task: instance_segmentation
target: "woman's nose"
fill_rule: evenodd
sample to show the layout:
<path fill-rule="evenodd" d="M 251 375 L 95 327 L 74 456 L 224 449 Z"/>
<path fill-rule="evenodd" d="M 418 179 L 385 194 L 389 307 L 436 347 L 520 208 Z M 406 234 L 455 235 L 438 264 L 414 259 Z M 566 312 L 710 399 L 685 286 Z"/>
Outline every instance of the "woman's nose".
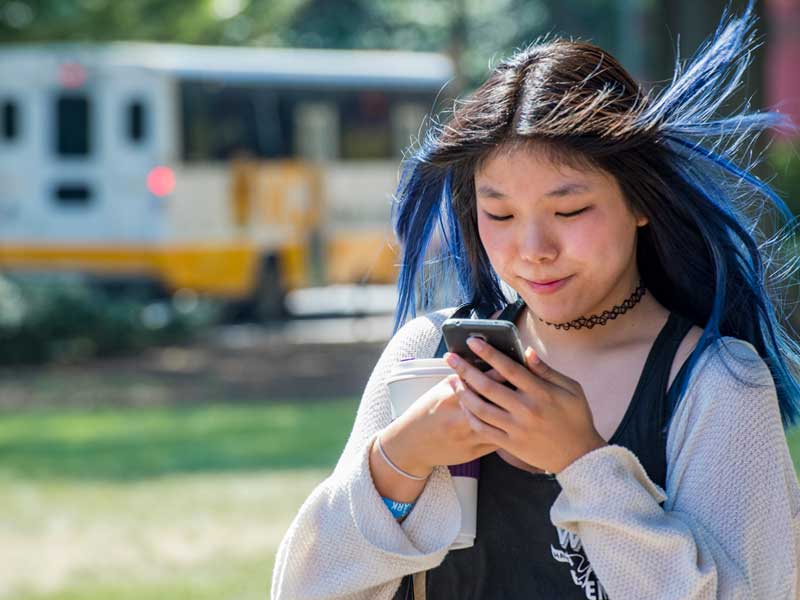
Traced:
<path fill-rule="evenodd" d="M 522 259 L 531 262 L 552 261 L 558 256 L 558 248 L 556 242 L 549 233 L 545 227 L 539 224 L 527 225 L 522 231 L 518 243 L 519 254 Z"/>

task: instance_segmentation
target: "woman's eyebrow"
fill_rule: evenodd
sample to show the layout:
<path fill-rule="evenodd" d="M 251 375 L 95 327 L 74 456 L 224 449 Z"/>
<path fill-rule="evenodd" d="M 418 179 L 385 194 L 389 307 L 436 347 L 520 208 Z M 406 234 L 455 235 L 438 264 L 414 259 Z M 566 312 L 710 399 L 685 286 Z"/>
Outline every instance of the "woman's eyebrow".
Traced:
<path fill-rule="evenodd" d="M 581 193 L 589 190 L 589 186 L 582 183 L 571 182 L 559 186 L 545 193 L 544 197 L 561 197 L 577 193 Z M 507 195 L 487 184 L 482 184 L 477 188 L 476 193 L 480 196 L 492 199 L 508 199 Z"/>
<path fill-rule="evenodd" d="M 546 193 L 545 196 L 552 197 L 556 197 L 567 196 L 567 195 L 585 192 L 589 190 L 589 186 L 583 183 L 571 182 L 560 186 Z"/>
<path fill-rule="evenodd" d="M 492 199 L 505 199 L 508 197 L 506 195 L 490 186 L 487 184 L 481 184 L 476 191 L 477 195 L 485 197 Z"/>

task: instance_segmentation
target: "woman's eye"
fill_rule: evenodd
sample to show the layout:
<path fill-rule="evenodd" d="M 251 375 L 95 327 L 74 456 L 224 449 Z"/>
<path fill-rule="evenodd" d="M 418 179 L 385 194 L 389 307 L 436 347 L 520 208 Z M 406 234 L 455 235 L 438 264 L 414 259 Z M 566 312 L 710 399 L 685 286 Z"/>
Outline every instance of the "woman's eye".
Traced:
<path fill-rule="evenodd" d="M 488 218 L 492 220 L 499 221 L 505 221 L 511 218 L 512 216 L 513 215 L 502 216 L 494 215 L 489 213 L 485 213 Z"/>
<path fill-rule="evenodd" d="M 556 213 L 557 216 L 568 217 L 573 217 L 578 215 L 588 210 L 589 206 L 584 208 L 570 213 Z"/>
<path fill-rule="evenodd" d="M 584 207 L 582 209 L 568 213 L 556 213 L 556 216 L 566 217 L 567 218 L 574 217 L 590 209 L 592 207 Z M 484 211 L 486 215 L 490 220 L 501 221 L 505 221 L 511 219 L 513 215 L 502 216 L 498 215 L 494 215 Z"/>

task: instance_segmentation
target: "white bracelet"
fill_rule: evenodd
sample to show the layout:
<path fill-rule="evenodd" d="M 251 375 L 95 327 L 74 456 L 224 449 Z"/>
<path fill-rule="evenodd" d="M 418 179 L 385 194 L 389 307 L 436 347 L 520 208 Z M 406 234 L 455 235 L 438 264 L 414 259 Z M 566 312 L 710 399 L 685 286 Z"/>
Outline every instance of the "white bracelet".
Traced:
<path fill-rule="evenodd" d="M 399 474 L 410 479 L 417 481 L 422 481 L 427 479 L 429 475 L 422 477 L 415 476 L 408 473 L 396 466 L 388 457 L 382 447 L 380 440 L 380 434 L 375 439 L 376 444 L 379 452 L 388 465 Z"/>

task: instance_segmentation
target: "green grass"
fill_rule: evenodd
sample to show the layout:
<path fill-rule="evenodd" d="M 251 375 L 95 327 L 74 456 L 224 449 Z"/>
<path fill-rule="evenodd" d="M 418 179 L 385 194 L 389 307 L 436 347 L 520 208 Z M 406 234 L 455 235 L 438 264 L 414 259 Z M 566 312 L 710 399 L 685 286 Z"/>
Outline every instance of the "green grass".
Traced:
<path fill-rule="evenodd" d="M 240 405 L 92 410 L 44 410 L 0 414 L 0 512 L 3 516 L 0 539 L 0 598 L 19 600 L 263 600 L 268 598 L 275 552 L 292 519 L 313 488 L 330 473 L 344 445 L 355 415 L 356 399 L 323 402 L 289 403 L 262 406 Z M 800 467 L 800 428 L 789 432 L 789 444 L 796 466 Z"/>
<path fill-rule="evenodd" d="M 176 573 L 171 577 L 153 580 L 126 577 L 122 573 L 113 579 L 92 577 L 70 584 L 56 592 L 18 592 L 15 600 L 140 600 L 144 599 L 185 600 L 265 600 L 269 599 L 269 576 L 271 565 L 259 560 L 239 561 L 227 560 L 219 564 L 204 565 L 194 570 Z"/>
<path fill-rule="evenodd" d="M 276 549 L 292 518 L 313 488 L 328 474 L 327 470 L 308 470 L 223 474 L 175 475 L 138 482 L 17 481 L 0 489 L 0 512 L 5 516 L 0 545 L 4 575 L 0 579 L 0 597 L 17 600 L 206 599 L 246 600 L 267 598 Z"/>
<path fill-rule="evenodd" d="M 357 399 L 247 406 L 239 405 L 89 410 L 42 410 L 0 414 L 0 513 L 4 518 L 0 540 L 0 597 L 21 600 L 160 600 L 205 599 L 248 600 L 268 598 L 275 551 L 297 509 L 316 485 L 330 473 L 346 441 L 355 415 Z"/>
<path fill-rule="evenodd" d="M 326 468 L 334 465 L 354 420 L 357 400 L 348 399 L 336 401 L 283 403 L 259 406 L 245 405 L 215 405 L 181 408 L 140 408 L 88 410 L 41 410 L 0 415 L 0 477 L 57 478 L 92 480 L 132 480 L 170 474 L 268 469 Z"/>
<path fill-rule="evenodd" d="M 794 465 L 796 471 L 800 472 L 800 425 L 791 429 L 787 433 L 787 440 L 790 452 L 792 456 Z"/>

